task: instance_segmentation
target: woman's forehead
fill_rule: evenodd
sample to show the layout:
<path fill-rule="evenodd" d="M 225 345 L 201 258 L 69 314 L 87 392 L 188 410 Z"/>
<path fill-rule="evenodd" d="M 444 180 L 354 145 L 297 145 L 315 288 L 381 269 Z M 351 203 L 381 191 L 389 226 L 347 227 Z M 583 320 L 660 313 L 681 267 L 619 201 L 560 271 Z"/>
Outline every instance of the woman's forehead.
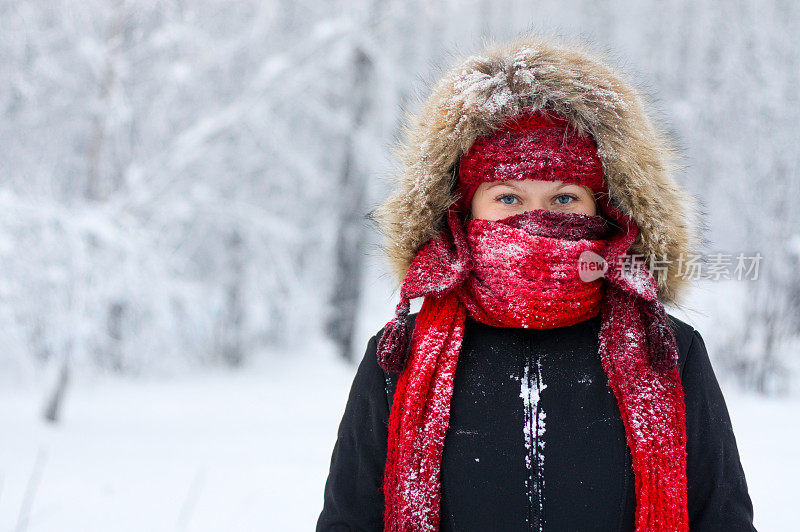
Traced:
<path fill-rule="evenodd" d="M 586 187 L 577 183 L 573 183 L 556 180 L 530 179 L 524 179 L 522 180 L 507 180 L 488 182 L 484 183 L 485 188 L 488 189 L 502 185 L 517 189 L 522 189 L 528 187 L 563 188 L 569 186 Z"/>

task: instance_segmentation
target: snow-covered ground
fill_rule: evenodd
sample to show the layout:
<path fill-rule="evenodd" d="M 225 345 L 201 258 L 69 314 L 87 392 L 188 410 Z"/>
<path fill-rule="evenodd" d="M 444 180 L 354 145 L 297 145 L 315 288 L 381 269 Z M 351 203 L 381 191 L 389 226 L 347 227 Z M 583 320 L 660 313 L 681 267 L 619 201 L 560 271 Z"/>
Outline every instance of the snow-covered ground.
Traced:
<path fill-rule="evenodd" d="M 794 504 L 800 492 L 795 481 L 800 475 L 800 460 L 798 456 L 796 443 L 800 437 L 800 426 L 798 422 L 800 410 L 800 400 L 796 398 L 789 400 L 772 400 L 746 395 L 737 394 L 729 389 L 724 389 L 743 465 L 754 506 L 755 525 L 759 531 L 785 531 L 798 530 Z"/>
<path fill-rule="evenodd" d="M 175 380 L 132 382 L 107 379 L 73 382 L 65 404 L 63 422 L 53 427 L 41 422 L 41 392 L 23 389 L 7 389 L 0 392 L 0 425 L 4 428 L 0 442 L 0 530 L 16 530 L 22 520 L 23 528 L 32 531 L 183 530 L 312 530 L 322 503 L 322 494 L 335 434 L 355 369 L 321 353 L 330 352 L 324 343 L 306 353 L 276 354 L 259 367 L 232 373 L 197 373 Z M 754 504 L 759 531 L 790 531 L 800 469 L 796 449 L 800 428 L 797 422 L 800 399 L 768 400 L 725 390 Z"/>
<path fill-rule="evenodd" d="M 20 389 L 0 391 L 0 500 L 0 530 L 16 530 L 22 514 L 27 514 L 27 531 L 185 530 L 311 530 L 321 508 L 323 487 L 339 420 L 345 404 L 354 369 L 330 356 L 319 356 L 326 346 L 305 354 L 275 354 L 264 367 L 231 373 L 198 373 L 175 380 L 133 382 L 105 379 L 71 383 L 60 425 L 50 426 L 41 421 L 42 393 Z"/>

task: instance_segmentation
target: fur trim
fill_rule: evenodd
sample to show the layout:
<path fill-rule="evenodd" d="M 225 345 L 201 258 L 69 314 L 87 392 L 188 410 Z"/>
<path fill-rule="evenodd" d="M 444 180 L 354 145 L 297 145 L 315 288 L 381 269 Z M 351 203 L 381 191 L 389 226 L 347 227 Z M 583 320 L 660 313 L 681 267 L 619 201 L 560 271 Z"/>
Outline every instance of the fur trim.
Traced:
<path fill-rule="evenodd" d="M 400 284 L 418 250 L 446 226 L 445 213 L 455 199 L 457 161 L 477 138 L 494 130 L 523 108 L 550 109 L 566 117 L 580 134 L 591 134 L 597 143 L 611 199 L 640 226 L 640 233 L 630 252 L 644 254 L 646 260 L 667 261 L 668 267 L 654 270 L 661 303 L 678 305 L 690 280 L 678 274 L 678 257 L 695 253 L 701 239 L 697 233 L 701 212 L 696 198 L 677 185 L 673 178 L 678 153 L 671 147 L 665 133 L 655 128 L 645 109 L 643 98 L 618 70 L 613 69 L 584 43 L 575 44 L 539 35 L 525 35 L 508 44 L 489 43 L 482 53 L 465 58 L 435 84 L 417 116 L 407 112 L 400 140 L 393 150 L 400 164 L 393 193 L 370 214 L 384 237 L 382 249 Z"/>

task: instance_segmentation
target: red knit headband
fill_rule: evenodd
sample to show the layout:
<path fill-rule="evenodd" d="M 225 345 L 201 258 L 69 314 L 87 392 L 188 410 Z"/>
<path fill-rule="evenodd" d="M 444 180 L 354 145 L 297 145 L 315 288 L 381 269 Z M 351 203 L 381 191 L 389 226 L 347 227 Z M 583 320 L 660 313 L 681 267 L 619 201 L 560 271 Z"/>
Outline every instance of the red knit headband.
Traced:
<path fill-rule="evenodd" d="M 606 190 L 603 178 L 602 160 L 599 156 L 594 138 L 587 136 L 580 136 L 566 119 L 551 112 L 527 110 L 508 121 L 499 129 L 476 140 L 460 160 L 458 190 L 460 198 L 457 204 L 459 211 L 466 212 L 469 208 L 475 191 L 482 182 L 533 179 L 568 182 L 588 186 L 595 194 Z"/>

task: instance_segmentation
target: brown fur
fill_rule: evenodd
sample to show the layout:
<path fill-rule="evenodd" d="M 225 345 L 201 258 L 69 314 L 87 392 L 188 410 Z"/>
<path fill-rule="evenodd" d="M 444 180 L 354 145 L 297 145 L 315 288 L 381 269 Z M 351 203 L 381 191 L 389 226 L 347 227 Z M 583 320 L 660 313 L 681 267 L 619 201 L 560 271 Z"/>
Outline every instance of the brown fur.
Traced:
<path fill-rule="evenodd" d="M 640 233 L 631 251 L 669 263 L 667 271 L 655 271 L 661 302 L 679 305 L 689 280 L 678 275 L 677 257 L 695 253 L 700 240 L 696 232 L 700 216 L 696 198 L 677 185 L 672 176 L 677 167 L 677 155 L 663 132 L 656 129 L 646 112 L 643 98 L 620 72 L 611 67 L 583 43 L 564 43 L 561 39 L 529 34 L 508 44 L 490 44 L 479 54 L 465 58 L 436 82 L 417 116 L 407 113 L 401 139 L 394 150 L 399 163 L 395 188 L 387 200 L 371 213 L 384 237 L 382 249 L 398 281 L 402 281 L 417 251 L 445 227 L 445 212 L 456 199 L 454 192 L 456 162 L 477 138 L 493 130 L 524 107 L 549 108 L 568 118 L 581 134 L 591 134 L 597 143 L 612 200 L 639 225 Z"/>

